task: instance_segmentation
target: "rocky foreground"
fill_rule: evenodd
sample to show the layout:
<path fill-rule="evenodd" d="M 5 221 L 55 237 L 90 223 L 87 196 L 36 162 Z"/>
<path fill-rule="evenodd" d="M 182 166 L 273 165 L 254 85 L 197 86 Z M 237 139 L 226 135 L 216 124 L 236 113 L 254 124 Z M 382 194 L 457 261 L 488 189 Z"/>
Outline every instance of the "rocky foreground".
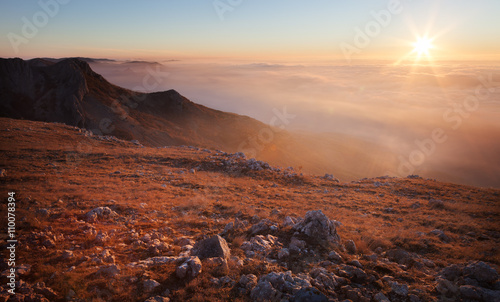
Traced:
<path fill-rule="evenodd" d="M 385 177 L 342 183 L 331 175 L 320 176 L 304 175 L 292 168 L 273 167 L 263 162 L 245 158 L 244 154 L 234 154 L 192 147 L 146 148 L 138 142 L 129 142 L 106 136 L 98 136 L 82 129 L 56 124 L 0 119 L 2 195 L 6 201 L 8 192 L 16 192 L 16 233 L 17 237 L 15 295 L 8 294 L 9 266 L 5 257 L 0 264 L 2 275 L 0 301 L 328 301 L 500 301 L 500 282 L 498 272 L 500 235 L 499 231 L 500 191 L 442 183 L 413 176 L 403 179 Z M 2 224 L 7 226 L 7 216 L 2 214 Z M 1 213 L 8 213 L 5 202 Z"/>

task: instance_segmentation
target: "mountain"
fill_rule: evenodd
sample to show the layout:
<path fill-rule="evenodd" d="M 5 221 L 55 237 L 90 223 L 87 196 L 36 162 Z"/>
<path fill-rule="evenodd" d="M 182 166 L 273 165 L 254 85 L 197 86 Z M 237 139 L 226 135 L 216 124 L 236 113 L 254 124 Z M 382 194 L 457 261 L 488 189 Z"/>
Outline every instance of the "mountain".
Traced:
<path fill-rule="evenodd" d="M 69 58 L 71 59 L 35 59 L 27 61 L 20 59 L 0 59 L 0 116 L 38 121 L 59 122 L 88 129 L 97 134 L 114 136 L 127 140 L 137 140 L 146 146 L 189 145 L 223 150 L 229 152 L 244 152 L 247 156 L 270 162 L 277 165 L 302 167 L 303 171 L 315 173 L 335 173 L 336 177 L 348 179 L 382 175 L 387 171 L 380 163 L 388 150 L 369 142 L 338 135 L 315 135 L 300 133 L 292 133 L 263 123 L 249 117 L 215 110 L 192 102 L 174 90 L 150 93 L 141 93 L 122 88 L 110 83 L 100 75 L 93 71 L 87 62 L 94 59 Z"/>
<path fill-rule="evenodd" d="M 215 110 L 193 103 L 174 90 L 151 93 L 140 93 L 121 88 L 112 84 L 91 69 L 87 62 L 74 58 L 56 62 L 40 59 L 26 61 L 19 59 L 0 59 L 0 96 L 2 100 L 0 106 L 1 116 L 22 119 L 52 122 L 59 122 L 88 129 L 98 134 L 110 135 L 129 140 L 140 140 L 144 145 L 156 146 L 185 144 L 233 150 L 243 137 L 254 135 L 266 125 L 247 117 Z"/>

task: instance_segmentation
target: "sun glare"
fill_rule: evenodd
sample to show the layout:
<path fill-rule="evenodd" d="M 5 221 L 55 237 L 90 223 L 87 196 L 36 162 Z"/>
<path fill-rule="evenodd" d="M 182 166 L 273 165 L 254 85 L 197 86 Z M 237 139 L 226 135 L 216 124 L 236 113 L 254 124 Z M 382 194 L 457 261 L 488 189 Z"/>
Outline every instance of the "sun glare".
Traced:
<path fill-rule="evenodd" d="M 417 54 L 419 58 L 423 56 L 429 57 L 430 55 L 429 53 L 430 49 L 434 48 L 433 44 L 432 43 L 432 39 L 430 39 L 426 37 L 421 37 L 423 38 L 418 38 L 416 42 L 414 43 L 413 44 L 414 48 L 412 52 Z"/>

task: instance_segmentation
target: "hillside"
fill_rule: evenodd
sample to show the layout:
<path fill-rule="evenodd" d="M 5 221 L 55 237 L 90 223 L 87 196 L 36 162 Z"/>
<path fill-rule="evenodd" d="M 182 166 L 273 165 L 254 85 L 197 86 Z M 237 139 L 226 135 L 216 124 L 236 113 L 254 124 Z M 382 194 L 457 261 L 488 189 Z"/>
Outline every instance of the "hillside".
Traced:
<path fill-rule="evenodd" d="M 50 122 L 59 122 L 91 130 L 94 134 L 111 135 L 126 140 L 137 140 L 143 145 L 152 147 L 189 145 L 203 148 L 218 149 L 228 152 L 243 152 L 248 156 L 282 166 L 295 166 L 306 172 L 319 174 L 334 173 L 336 177 L 347 180 L 370 176 L 386 175 L 389 150 L 376 144 L 343 135 L 324 135 L 291 132 L 281 129 L 287 124 L 286 113 L 280 112 L 275 126 L 265 124 L 249 117 L 215 110 L 192 102 L 174 90 L 150 93 L 141 93 L 125 89 L 112 84 L 91 69 L 86 58 L 57 59 L 35 59 L 27 61 L 19 59 L 0 59 L 0 116 L 11 118 Z"/>
<path fill-rule="evenodd" d="M 500 284 L 498 276 L 500 232 L 500 191 L 439 182 L 417 177 L 364 179 L 350 183 L 276 167 L 236 154 L 194 147 L 150 147 L 109 136 L 92 135 L 88 130 L 60 124 L 0 118 L 0 144 L 1 193 L 6 202 L 8 192 L 15 192 L 16 238 L 16 289 L 18 300 L 8 300 L 7 257 L 1 260 L 2 280 L 0 301 L 127 301 L 345 301 L 500 301 Z M 66 107 L 85 123 L 93 119 L 72 109 L 80 107 Z M 1 225 L 7 225 L 7 203 L 3 202 Z M 181 99 L 194 113 L 206 110 Z M 140 115 L 152 109 L 143 105 Z M 165 92 L 175 100 L 175 92 Z"/>

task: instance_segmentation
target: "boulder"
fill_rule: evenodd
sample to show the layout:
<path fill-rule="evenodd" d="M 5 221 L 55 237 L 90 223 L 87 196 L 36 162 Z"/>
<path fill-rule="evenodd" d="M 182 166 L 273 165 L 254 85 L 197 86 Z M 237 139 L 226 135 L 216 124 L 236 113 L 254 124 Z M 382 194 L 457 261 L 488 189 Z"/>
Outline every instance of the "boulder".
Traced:
<path fill-rule="evenodd" d="M 260 281 L 252 290 L 250 296 L 253 302 L 254 301 L 258 302 L 271 301 L 280 301 L 281 293 L 275 289 L 269 281 Z"/>
<path fill-rule="evenodd" d="M 176 276 L 182 279 L 188 277 L 195 277 L 201 273 L 202 269 L 202 264 L 199 258 L 197 257 L 191 257 L 188 259 L 176 269 Z"/>
<path fill-rule="evenodd" d="M 98 207 L 93 209 L 85 214 L 85 220 L 89 222 L 91 222 L 95 221 L 99 218 L 104 217 L 112 217 L 117 216 L 119 215 L 108 207 Z"/>
<path fill-rule="evenodd" d="M 241 276 L 239 281 L 239 285 L 247 291 L 251 291 L 257 284 L 257 280 L 258 280 L 256 276 L 252 274 L 246 274 L 248 275 L 243 275 Z"/>
<path fill-rule="evenodd" d="M 356 254 L 357 253 L 357 249 L 355 244 L 353 240 L 347 240 L 345 243 L 345 247 L 348 252 L 352 254 Z"/>
<path fill-rule="evenodd" d="M 290 301 L 293 302 L 327 302 L 329 301 L 328 297 L 327 297 L 317 289 L 312 287 L 308 287 L 310 288 L 304 288 L 298 291 L 293 297 Z"/>
<path fill-rule="evenodd" d="M 146 279 L 148 280 L 144 280 L 143 285 L 143 287 L 146 292 L 150 292 L 154 290 L 157 287 L 161 285 L 160 283 L 155 280 L 151 279 Z"/>
<path fill-rule="evenodd" d="M 498 279 L 499 275 L 497 271 L 493 268 L 484 262 L 480 261 L 481 262 L 474 262 L 466 266 L 463 270 L 464 275 L 483 283 L 492 283 Z"/>
<path fill-rule="evenodd" d="M 320 210 L 315 211 L 311 211 L 307 212 L 303 220 L 294 225 L 293 229 L 298 231 L 303 234 L 309 237 L 316 239 L 325 240 L 334 243 L 340 243 L 340 237 L 337 233 L 335 223 L 327 218 L 325 214 Z"/>
<path fill-rule="evenodd" d="M 220 257 L 228 260 L 231 254 L 227 243 L 225 239 L 218 235 L 212 237 L 201 241 L 196 243 L 191 251 L 191 255 L 197 256 L 201 259 L 216 257 Z"/>

